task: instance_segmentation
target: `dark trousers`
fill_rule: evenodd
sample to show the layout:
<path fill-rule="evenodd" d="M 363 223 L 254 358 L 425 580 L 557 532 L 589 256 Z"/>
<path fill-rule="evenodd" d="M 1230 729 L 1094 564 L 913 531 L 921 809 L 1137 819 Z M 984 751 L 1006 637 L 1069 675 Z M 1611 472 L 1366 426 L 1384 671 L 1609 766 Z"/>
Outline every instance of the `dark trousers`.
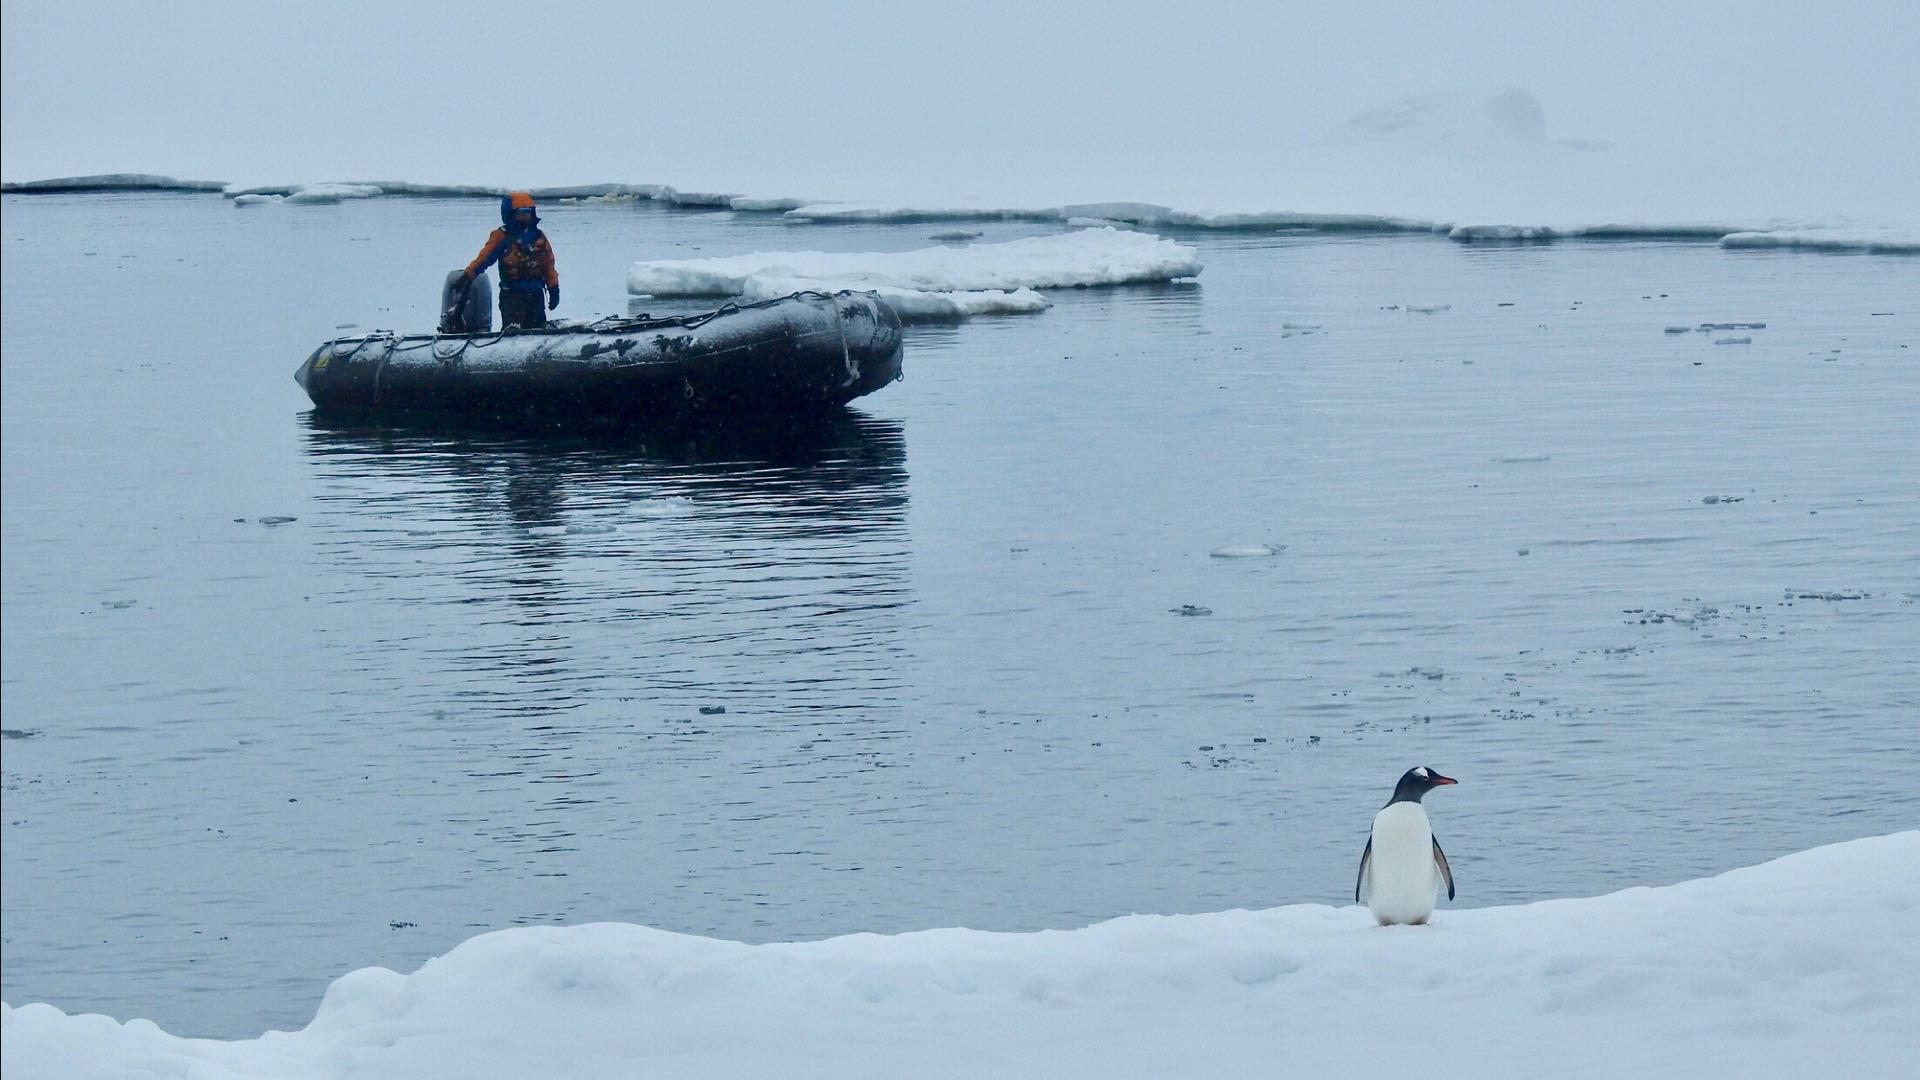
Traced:
<path fill-rule="evenodd" d="M 503 327 L 541 328 L 546 326 L 545 311 L 545 296 L 543 291 L 537 291 L 503 288 L 498 295 Z"/>

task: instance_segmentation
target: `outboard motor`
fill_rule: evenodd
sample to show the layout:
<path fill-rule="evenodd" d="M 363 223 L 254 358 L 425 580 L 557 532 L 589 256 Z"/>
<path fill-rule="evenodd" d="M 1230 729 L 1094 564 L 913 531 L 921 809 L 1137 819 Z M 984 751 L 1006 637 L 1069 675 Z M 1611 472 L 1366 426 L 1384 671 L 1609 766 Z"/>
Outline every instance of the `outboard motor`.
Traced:
<path fill-rule="evenodd" d="M 473 280 L 463 295 L 459 287 L 461 270 L 449 272 L 443 284 L 438 332 L 444 334 L 470 334 L 491 332 L 493 312 L 492 291 L 488 273 L 483 272 Z"/>

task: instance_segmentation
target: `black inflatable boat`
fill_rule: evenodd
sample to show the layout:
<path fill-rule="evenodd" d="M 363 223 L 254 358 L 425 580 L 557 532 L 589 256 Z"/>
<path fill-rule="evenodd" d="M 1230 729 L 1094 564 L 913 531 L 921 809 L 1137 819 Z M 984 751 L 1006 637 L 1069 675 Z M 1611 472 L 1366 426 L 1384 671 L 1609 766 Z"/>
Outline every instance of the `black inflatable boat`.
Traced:
<path fill-rule="evenodd" d="M 724 306 L 706 314 L 672 318 L 604 319 L 591 324 L 496 332 L 407 335 L 384 333 L 332 340 L 318 347 L 294 376 L 321 412 L 454 413 L 505 418 L 588 418 L 636 420 L 713 412 L 778 413 L 840 405 L 885 386 L 902 375 L 902 340 L 899 316 L 873 293 L 799 293 L 777 300 Z"/>

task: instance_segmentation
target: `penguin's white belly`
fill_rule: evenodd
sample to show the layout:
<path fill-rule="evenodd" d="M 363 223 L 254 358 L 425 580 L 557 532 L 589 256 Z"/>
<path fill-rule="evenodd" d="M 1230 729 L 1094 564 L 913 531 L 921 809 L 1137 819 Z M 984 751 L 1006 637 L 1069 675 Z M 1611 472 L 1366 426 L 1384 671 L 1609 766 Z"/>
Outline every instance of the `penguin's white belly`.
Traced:
<path fill-rule="evenodd" d="M 1434 910 L 1440 879 L 1433 852 L 1433 841 L 1428 817 L 1418 802 L 1393 803 L 1376 814 L 1372 828 L 1367 900 L 1370 911 L 1380 923 L 1412 923 L 1426 920 Z"/>

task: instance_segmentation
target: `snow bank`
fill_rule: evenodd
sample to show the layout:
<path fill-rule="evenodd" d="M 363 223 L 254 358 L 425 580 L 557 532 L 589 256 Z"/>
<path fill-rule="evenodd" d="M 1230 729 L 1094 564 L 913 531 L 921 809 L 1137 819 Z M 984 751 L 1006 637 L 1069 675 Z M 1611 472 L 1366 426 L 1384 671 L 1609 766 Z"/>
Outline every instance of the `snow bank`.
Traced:
<path fill-rule="evenodd" d="M 1033 312 L 1049 305 L 1035 289 L 1170 281 L 1197 275 L 1202 268 L 1195 249 L 1156 236 L 1107 226 L 998 243 L 957 247 L 945 245 L 892 253 L 765 252 L 714 258 L 636 262 L 628 271 L 628 291 L 634 295 L 691 297 L 732 296 L 767 298 L 805 289 L 829 292 L 848 288 L 878 291 L 906 317 L 956 318 L 987 312 Z"/>
<path fill-rule="evenodd" d="M 238 1042 L 174 1038 L 148 1022 L 66 1014 L 47 1004 L 4 1009 L 4 1068 L 8 1079 L 145 1075 L 235 1078 L 625 1076 L 778 1077 L 1244 1077 L 1257 1075 L 1655 1077 L 1724 1075 L 1890 1077 L 1907 1075 L 1920 1003 L 1920 831 L 1827 846 L 1719 877 L 1593 898 L 1441 913 L 1433 927 L 1375 928 L 1362 908 L 1312 905 L 1200 915 L 1124 917 L 1073 931 L 1014 934 L 952 929 L 753 946 L 615 923 L 483 933 L 409 975 L 368 967 L 336 980 L 307 1028 Z"/>

